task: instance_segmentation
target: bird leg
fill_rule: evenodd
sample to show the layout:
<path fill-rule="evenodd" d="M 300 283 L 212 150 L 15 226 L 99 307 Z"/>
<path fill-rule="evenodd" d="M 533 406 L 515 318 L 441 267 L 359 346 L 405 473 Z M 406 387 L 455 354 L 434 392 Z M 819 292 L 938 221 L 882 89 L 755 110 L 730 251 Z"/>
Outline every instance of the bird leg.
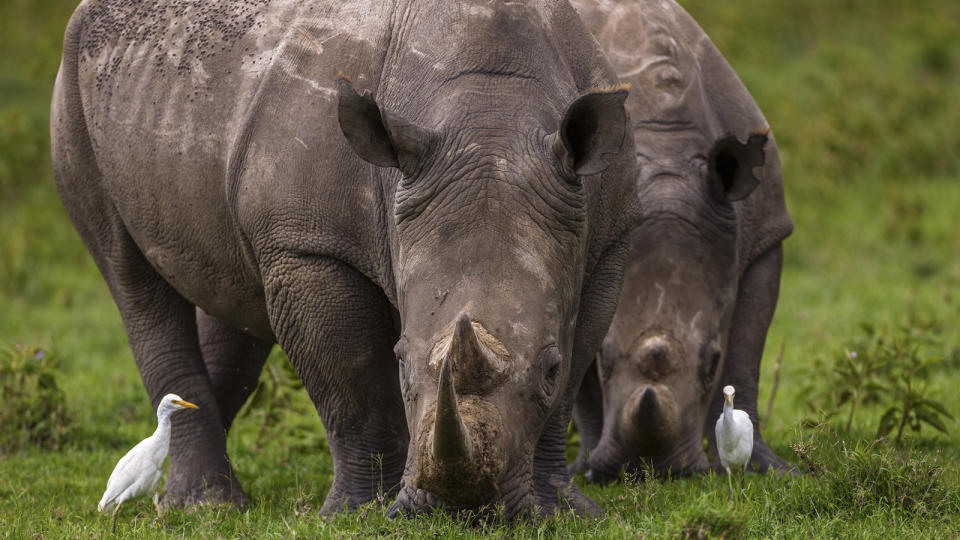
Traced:
<path fill-rule="evenodd" d="M 731 471 L 729 467 L 726 468 L 726 469 L 728 481 L 729 493 L 731 502 L 733 502 L 734 498 L 734 494 L 732 486 Z"/>
<path fill-rule="evenodd" d="M 121 504 L 117 504 L 112 514 L 112 534 L 115 534 L 116 529 L 116 525 L 117 515 L 120 508 Z"/>
<path fill-rule="evenodd" d="M 171 529 L 170 525 L 166 520 L 159 505 L 159 490 L 154 493 L 153 501 L 157 515 L 157 518 L 163 525 L 166 529 Z"/>

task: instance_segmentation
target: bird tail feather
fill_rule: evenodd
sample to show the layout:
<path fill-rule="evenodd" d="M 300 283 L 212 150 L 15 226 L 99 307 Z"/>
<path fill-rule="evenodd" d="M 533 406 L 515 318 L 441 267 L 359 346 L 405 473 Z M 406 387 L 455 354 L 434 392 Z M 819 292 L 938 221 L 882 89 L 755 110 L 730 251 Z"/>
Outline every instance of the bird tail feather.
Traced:
<path fill-rule="evenodd" d="M 102 513 L 109 512 L 112 510 L 115 505 L 114 499 L 108 500 L 106 493 L 98 504 L 98 511 Z"/>

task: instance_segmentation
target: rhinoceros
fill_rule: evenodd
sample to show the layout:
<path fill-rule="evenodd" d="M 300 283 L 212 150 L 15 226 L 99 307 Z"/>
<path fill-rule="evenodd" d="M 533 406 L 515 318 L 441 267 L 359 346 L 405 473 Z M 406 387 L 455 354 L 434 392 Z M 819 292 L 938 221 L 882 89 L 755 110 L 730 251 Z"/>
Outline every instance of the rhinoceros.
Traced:
<path fill-rule="evenodd" d="M 586 376 L 573 414 L 581 435 L 581 452 L 571 469 L 587 471 L 588 481 L 604 481 L 624 467 L 635 468 L 645 461 L 661 472 L 680 475 L 709 469 L 701 438 L 707 435 L 715 465 L 718 461 L 713 425 L 723 406 L 716 389 L 729 384 L 737 389 L 737 402 L 756 424 L 759 368 L 766 335 L 778 299 L 783 240 L 793 231 L 785 205 L 780 160 L 770 128 L 751 96 L 699 25 L 673 0 L 576 0 L 572 1 L 623 80 L 632 85 L 628 103 L 640 166 L 637 180 L 644 218 L 629 238 L 631 252 L 617 311 L 594 368 Z M 754 469 L 787 468 L 755 431 L 751 462 Z"/>
<path fill-rule="evenodd" d="M 634 184 L 636 160 L 624 102 L 628 93 L 567 1 L 405 0 L 84 0 L 69 21 L 52 106 L 52 146 L 56 183 L 65 207 L 108 284 L 123 319 L 138 370 L 152 402 L 174 390 L 201 409 L 174 421 L 166 505 L 185 505 L 208 501 L 248 502 L 226 455 L 225 432 L 253 388 L 270 347 L 277 342 L 289 356 L 325 424 L 335 474 L 321 512 L 337 512 L 399 491 L 392 515 L 438 506 L 453 509 L 503 506 L 507 514 L 570 505 L 583 512 L 594 504 L 571 488 L 564 458 L 565 434 L 577 388 L 613 317 L 627 248 L 626 234 L 640 216 Z"/>

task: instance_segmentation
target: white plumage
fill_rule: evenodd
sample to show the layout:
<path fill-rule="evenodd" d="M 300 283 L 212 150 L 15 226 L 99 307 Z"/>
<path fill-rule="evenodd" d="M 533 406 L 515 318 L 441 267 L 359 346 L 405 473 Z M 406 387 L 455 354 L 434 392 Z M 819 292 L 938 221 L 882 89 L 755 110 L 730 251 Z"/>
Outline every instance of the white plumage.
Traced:
<path fill-rule="evenodd" d="M 185 401 L 175 394 L 166 394 L 157 409 L 158 427 L 152 435 L 139 443 L 120 459 L 108 481 L 106 490 L 98 505 L 98 512 L 113 512 L 113 522 L 115 530 L 116 515 L 121 504 L 129 500 L 152 493 L 154 505 L 157 506 L 158 488 L 163 472 L 163 466 L 169 451 L 171 423 L 170 417 L 173 413 L 186 408 L 198 409 L 196 405 Z"/>
<path fill-rule="evenodd" d="M 733 493 L 731 477 L 731 468 L 743 473 L 750 460 L 753 444 L 753 425 L 747 413 L 733 408 L 734 386 L 727 385 L 723 388 L 724 402 L 723 412 L 716 422 L 715 430 L 718 452 L 722 466 L 726 469 L 731 499 L 733 498 Z"/>

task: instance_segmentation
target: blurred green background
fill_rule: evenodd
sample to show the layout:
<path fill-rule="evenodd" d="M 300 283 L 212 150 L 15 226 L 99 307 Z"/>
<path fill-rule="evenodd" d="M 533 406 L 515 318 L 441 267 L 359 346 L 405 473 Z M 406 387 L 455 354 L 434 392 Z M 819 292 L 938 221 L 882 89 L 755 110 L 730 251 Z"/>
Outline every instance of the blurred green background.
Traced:
<path fill-rule="evenodd" d="M 903 326 L 929 357 L 941 359 L 924 382 L 924 390 L 960 418 L 960 405 L 953 393 L 960 382 L 960 228 L 956 217 L 960 204 L 960 4 L 957 0 L 767 0 L 756 2 L 681 1 L 701 24 L 753 94 L 773 128 L 781 151 L 788 207 L 797 227 L 786 243 L 781 298 L 767 344 L 759 410 L 765 410 L 777 347 L 786 340 L 779 391 L 764 434 L 779 454 L 799 464 L 804 426 L 824 417 L 816 386 L 829 383 L 829 361 L 858 342 L 862 322 L 882 329 Z M 102 533 L 92 509 L 114 462 L 127 448 L 152 430 L 153 415 L 134 365 L 118 315 L 102 279 L 69 222 L 55 192 L 49 159 L 48 110 L 64 30 L 75 0 L 1 0 L 0 5 L 0 345 L 33 344 L 59 357 L 57 376 L 71 420 L 71 434 L 57 451 L 31 449 L 0 454 L 0 537 L 34 533 L 88 536 Z M 956 535 L 957 516 L 931 516 L 880 506 L 873 517 L 848 508 L 840 518 L 816 514 L 794 519 L 759 499 L 731 513 L 734 529 L 705 509 L 704 491 L 714 485 L 692 480 L 662 486 L 640 504 L 628 483 L 612 488 L 591 488 L 590 494 L 617 512 L 597 525 L 575 521 L 509 532 L 520 536 L 556 533 L 683 536 L 691 519 L 713 535 L 858 536 L 932 534 L 950 526 Z M 336 535 L 321 522 L 303 522 L 322 501 L 332 469 L 319 424 L 301 390 L 294 389 L 278 398 L 283 413 L 249 410 L 230 437 L 230 449 L 242 483 L 259 502 L 257 531 L 284 536 L 301 526 L 311 536 Z M 910 435 L 910 452 L 897 460 L 941 459 L 948 485 L 955 489 L 960 447 L 955 421 L 947 421 L 948 435 L 926 428 Z M 225 530 L 196 528 L 188 515 L 177 518 L 187 535 L 244 536 L 244 520 L 202 513 L 201 522 L 226 519 Z M 362 520 L 337 522 L 353 534 L 397 534 L 410 525 L 392 525 L 373 513 Z M 870 404 L 854 418 L 851 440 L 871 441 L 883 410 Z M 141 534 L 184 534 L 151 528 L 148 507 L 137 514 Z M 474 534 L 442 520 L 430 525 L 436 534 Z M 283 359 L 277 351 L 269 365 L 282 371 Z M 827 426 L 842 427 L 840 419 L 827 415 Z M 859 522 L 860 532 L 844 527 Z"/>

